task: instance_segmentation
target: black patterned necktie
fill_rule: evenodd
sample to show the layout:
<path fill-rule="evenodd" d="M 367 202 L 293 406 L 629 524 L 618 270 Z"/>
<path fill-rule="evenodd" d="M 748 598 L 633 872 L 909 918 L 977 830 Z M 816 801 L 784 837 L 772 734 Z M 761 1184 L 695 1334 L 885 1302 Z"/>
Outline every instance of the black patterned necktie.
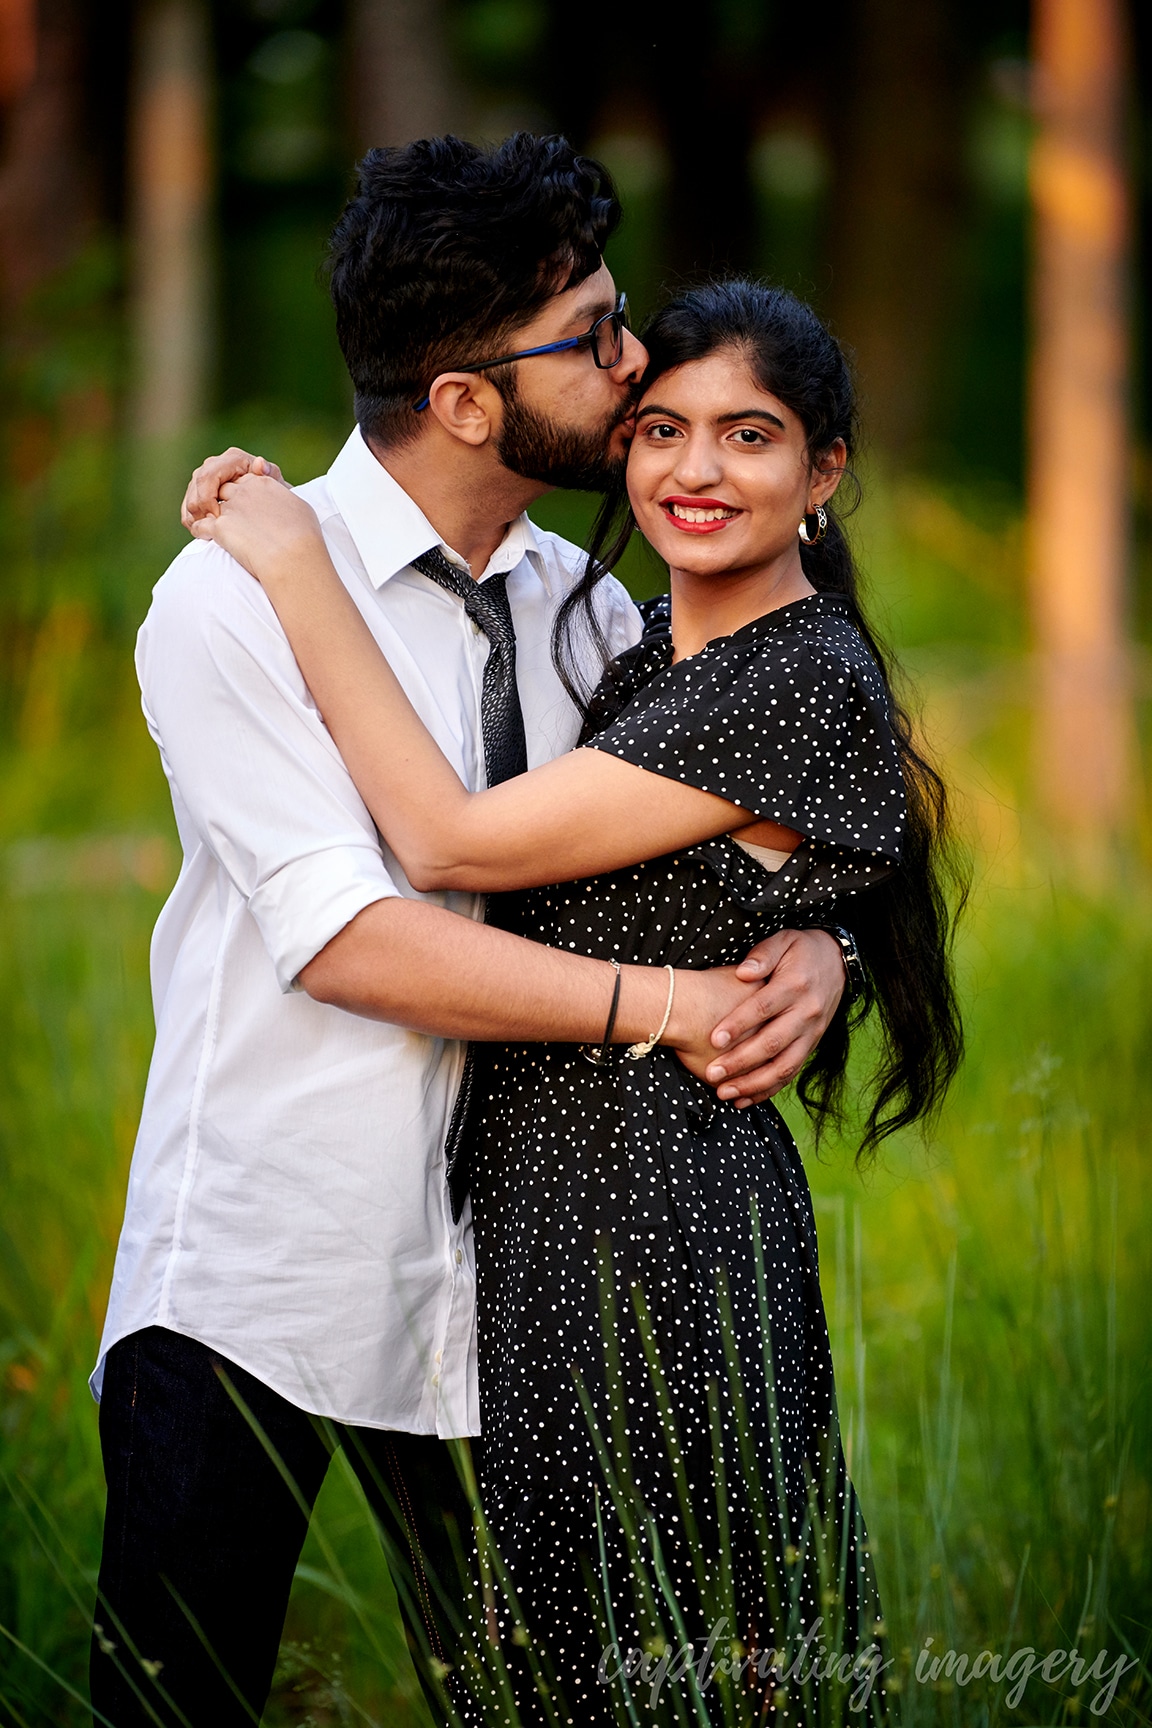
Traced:
<path fill-rule="evenodd" d="M 527 770 L 525 731 L 516 678 L 516 640 L 504 573 L 494 574 L 480 583 L 453 565 L 437 547 L 412 560 L 415 568 L 461 599 L 467 616 L 489 639 L 489 651 L 483 674 L 481 713 L 487 783 L 490 788 Z"/>
<path fill-rule="evenodd" d="M 481 697 L 481 720 L 487 782 L 489 788 L 527 771 L 525 730 L 516 679 L 516 639 L 504 574 L 493 574 L 480 583 L 453 565 L 437 547 L 411 560 L 413 567 L 462 600 L 467 617 L 488 637 L 489 651 L 484 670 Z M 463 1072 L 445 1144 L 446 1170 L 454 1221 L 459 1221 L 470 1180 L 470 1161 L 467 1156 L 466 1131 L 475 1086 L 476 1062 L 473 1045 L 467 1048 Z"/>

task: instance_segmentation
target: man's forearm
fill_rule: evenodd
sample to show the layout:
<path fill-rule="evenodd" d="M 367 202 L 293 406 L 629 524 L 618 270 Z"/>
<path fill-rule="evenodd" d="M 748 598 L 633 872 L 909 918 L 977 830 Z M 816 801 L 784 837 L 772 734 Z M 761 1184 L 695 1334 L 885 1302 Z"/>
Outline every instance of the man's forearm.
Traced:
<path fill-rule="evenodd" d="M 599 1043 L 603 1036 L 615 978 L 607 962 L 552 949 L 420 901 L 392 898 L 369 905 L 301 971 L 301 984 L 315 999 L 353 1013 L 447 1038 Z M 619 1041 L 638 1041 L 650 1035 L 663 1019 L 668 977 L 662 969 L 628 966 L 623 971 L 616 1035 Z"/>

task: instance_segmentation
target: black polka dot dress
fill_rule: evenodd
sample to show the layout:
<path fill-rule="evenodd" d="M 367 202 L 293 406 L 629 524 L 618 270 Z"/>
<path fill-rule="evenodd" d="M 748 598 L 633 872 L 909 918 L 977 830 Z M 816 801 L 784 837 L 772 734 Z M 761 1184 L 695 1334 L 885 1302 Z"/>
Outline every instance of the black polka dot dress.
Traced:
<path fill-rule="evenodd" d="M 791 1625 L 819 1617 L 854 1652 L 878 1614 L 864 1536 L 836 1434 L 831 1359 L 819 1284 L 813 1210 L 798 1150 L 774 1106 L 736 1110 L 662 1051 L 597 1069 L 573 1046 L 487 1047 L 479 1074 L 471 1156 L 479 1289 L 482 1436 L 479 1474 L 487 1516 L 531 1633 L 555 1674 L 554 1705 L 562 1723 L 611 1724 L 624 1702 L 615 1658 L 600 1659 L 613 1630 L 621 1654 L 681 1642 L 666 1594 L 646 1597 L 655 1551 L 687 1636 L 702 1651 L 720 1603 L 729 1609 L 724 1648 L 780 1648 Z M 800 830 L 806 841 L 774 874 L 727 837 L 606 876 L 499 898 L 500 921 L 539 942 L 623 962 L 695 968 L 738 962 L 758 939 L 782 927 L 851 921 L 851 898 L 888 876 L 898 861 L 905 804 L 884 686 L 841 598 L 816 594 L 773 612 L 673 666 L 667 600 L 648 606 L 643 640 L 608 668 L 581 741 Z M 543 1721 L 520 1646 L 508 1645 L 523 1721 Z M 832 1576 L 819 1579 L 809 1519 L 814 1506 L 832 1533 Z M 576 1377 L 587 1392 L 624 1514 L 606 1482 Z M 653 1720 L 647 1689 L 634 1679 L 639 1720 Z M 686 1488 L 696 1537 L 694 1557 L 680 1497 Z M 646 1337 L 637 1316 L 638 1286 L 651 1328 Z M 650 1359 L 654 1342 L 663 1391 L 657 1394 Z M 680 1467 L 669 1462 L 669 1412 Z"/>

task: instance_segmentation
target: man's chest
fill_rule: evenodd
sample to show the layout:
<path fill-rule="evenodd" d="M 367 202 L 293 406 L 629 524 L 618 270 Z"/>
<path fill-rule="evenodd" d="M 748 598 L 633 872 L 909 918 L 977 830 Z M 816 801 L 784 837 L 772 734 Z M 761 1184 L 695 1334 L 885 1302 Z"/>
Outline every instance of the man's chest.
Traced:
<path fill-rule="evenodd" d="M 483 785 L 482 702 L 489 643 L 481 628 L 467 617 L 462 602 L 415 571 L 404 568 L 376 589 L 338 556 L 336 565 L 377 643 L 401 683 L 412 705 L 450 762 L 469 786 Z M 573 747 L 579 732 L 579 716 L 556 673 L 551 652 L 553 606 L 541 583 L 514 571 L 507 584 L 516 640 L 516 676 L 524 720 L 529 767 L 536 766 Z"/>

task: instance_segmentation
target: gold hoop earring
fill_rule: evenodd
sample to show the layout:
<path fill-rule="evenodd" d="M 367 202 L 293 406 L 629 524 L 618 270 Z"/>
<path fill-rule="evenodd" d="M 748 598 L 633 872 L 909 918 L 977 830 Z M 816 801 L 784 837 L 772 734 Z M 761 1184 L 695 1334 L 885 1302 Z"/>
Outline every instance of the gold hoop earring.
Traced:
<path fill-rule="evenodd" d="M 818 505 L 812 512 L 807 513 L 799 525 L 798 532 L 801 539 L 807 546 L 813 546 L 819 543 L 825 536 L 828 524 L 827 512 L 822 505 Z M 815 534 L 810 534 L 808 528 L 808 517 L 811 513 L 815 515 L 817 523 L 817 528 Z"/>

